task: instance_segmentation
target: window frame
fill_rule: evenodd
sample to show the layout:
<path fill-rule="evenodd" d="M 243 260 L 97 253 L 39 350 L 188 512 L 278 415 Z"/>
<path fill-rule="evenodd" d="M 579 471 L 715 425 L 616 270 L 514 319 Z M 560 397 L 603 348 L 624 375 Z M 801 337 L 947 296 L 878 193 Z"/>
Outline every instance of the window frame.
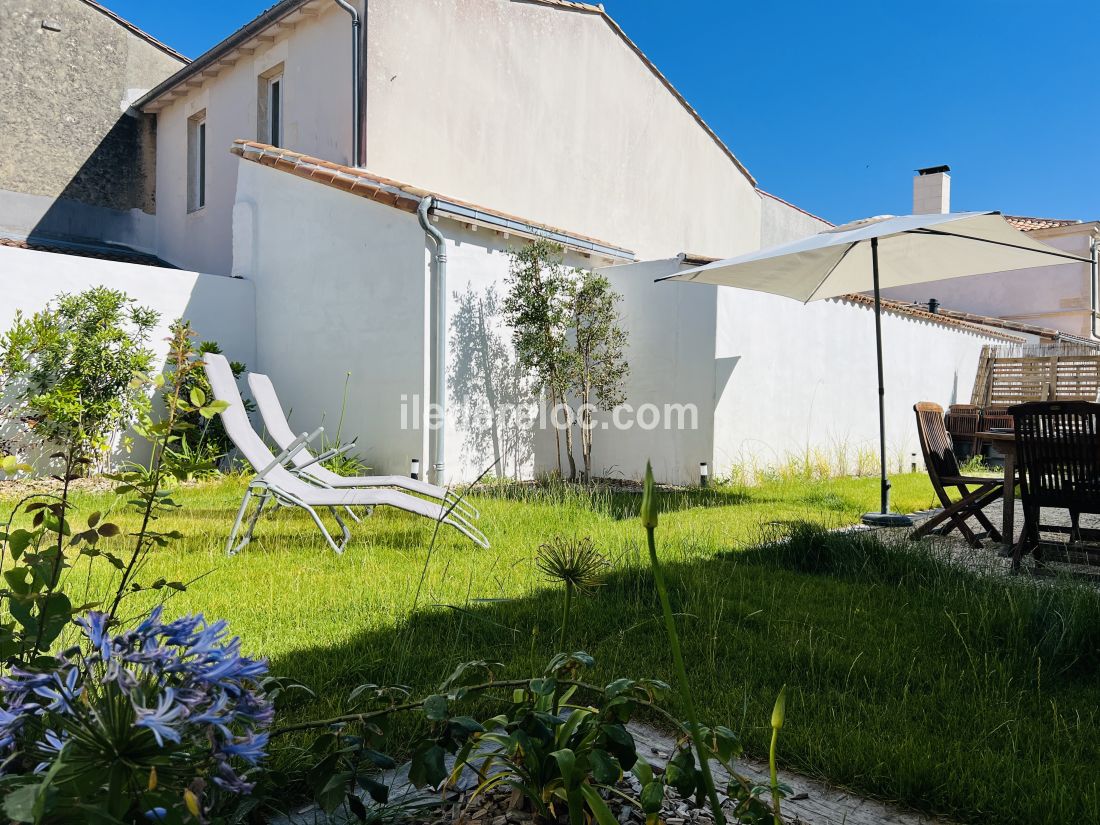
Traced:
<path fill-rule="evenodd" d="M 284 101 L 283 90 L 284 75 L 281 71 L 277 74 L 266 78 L 267 90 L 267 131 L 268 143 L 277 146 L 281 146 L 283 137 L 283 105 Z"/>
<path fill-rule="evenodd" d="M 187 124 L 187 152 L 188 156 L 187 181 L 187 214 L 197 213 L 206 207 L 207 200 L 207 160 L 208 120 L 205 108 L 189 118 Z"/>

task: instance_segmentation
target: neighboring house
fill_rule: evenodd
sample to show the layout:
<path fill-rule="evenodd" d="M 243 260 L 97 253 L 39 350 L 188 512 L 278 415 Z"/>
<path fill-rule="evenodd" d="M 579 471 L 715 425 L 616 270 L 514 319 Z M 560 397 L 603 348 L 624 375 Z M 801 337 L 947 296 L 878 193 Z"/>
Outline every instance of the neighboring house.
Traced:
<path fill-rule="evenodd" d="M 137 98 L 187 63 L 183 56 L 90 0 L 0 0 L 0 132 L 3 148 L 0 152 L 0 236 L 23 239 L 31 237 L 102 245 L 104 241 L 153 252 L 156 248 L 154 171 L 155 145 L 152 120 L 130 108 Z"/>
<path fill-rule="evenodd" d="M 993 317 L 1020 324 L 1057 330 L 1069 338 L 1100 342 L 1100 285 L 1096 264 L 1069 261 L 1063 264 L 1024 270 L 989 273 L 884 291 L 892 298 L 927 303 L 932 300 L 953 310 Z M 1100 221 L 1092 221 L 1006 216 L 1007 220 L 1017 228 L 1038 240 L 1076 256 L 1095 260 L 1100 239 Z M 950 178 L 947 166 L 922 171 L 914 180 L 914 213 L 950 212 Z"/>

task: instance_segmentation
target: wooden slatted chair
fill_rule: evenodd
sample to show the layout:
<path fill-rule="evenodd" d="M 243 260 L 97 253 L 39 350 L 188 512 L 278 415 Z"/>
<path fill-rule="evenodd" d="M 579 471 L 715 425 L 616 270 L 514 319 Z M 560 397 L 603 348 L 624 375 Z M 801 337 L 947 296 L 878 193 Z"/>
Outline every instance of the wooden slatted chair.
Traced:
<path fill-rule="evenodd" d="M 968 445 L 969 451 L 968 455 L 974 455 L 979 448 L 979 440 L 978 435 L 981 419 L 981 408 L 975 405 L 963 404 L 951 404 L 944 419 L 945 427 L 952 439 L 954 446 Z"/>
<path fill-rule="evenodd" d="M 1011 430 L 1015 427 L 1013 418 L 1008 412 L 1008 407 L 986 407 L 982 412 L 980 430 L 985 431 L 998 430 Z M 987 442 L 979 437 L 976 446 L 976 451 L 981 451 Z"/>
<path fill-rule="evenodd" d="M 1009 411 L 1014 417 L 1017 457 L 1024 514 L 1023 532 L 1014 552 L 1013 565 L 1017 569 L 1024 552 L 1030 552 L 1041 563 L 1044 550 L 1055 543 L 1041 540 L 1041 533 L 1069 534 L 1066 550 L 1100 554 L 1100 530 L 1080 528 L 1080 514 L 1100 514 L 1100 404 L 1082 401 L 1029 403 L 1012 407 Z M 1054 508 L 1069 511 L 1071 526 L 1042 523 L 1042 508 Z"/>
<path fill-rule="evenodd" d="M 982 511 L 1003 494 L 1003 480 L 963 475 L 960 470 L 951 435 L 945 426 L 944 411 L 940 405 L 929 402 L 920 402 L 914 406 L 920 443 L 929 477 L 943 510 L 917 527 L 910 536 L 914 539 L 923 538 L 944 525 L 941 535 L 957 529 L 972 548 L 981 548 L 981 538 L 987 536 L 995 542 L 1001 542 L 1001 535 Z M 985 531 L 979 536 L 966 522 L 973 517 Z M 953 488 L 962 496 L 958 501 L 952 501 L 947 488 Z"/>

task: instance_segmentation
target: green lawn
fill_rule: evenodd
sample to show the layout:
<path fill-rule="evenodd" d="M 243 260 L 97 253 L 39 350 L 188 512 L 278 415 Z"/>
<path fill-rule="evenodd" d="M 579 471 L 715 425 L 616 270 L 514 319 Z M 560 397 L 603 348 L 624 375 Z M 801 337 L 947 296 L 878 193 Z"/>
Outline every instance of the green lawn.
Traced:
<path fill-rule="evenodd" d="M 1095 593 L 1078 586 L 975 577 L 905 550 L 811 536 L 787 549 L 745 550 L 785 531 L 784 523 L 806 520 L 833 527 L 852 522 L 877 502 L 877 479 L 849 479 L 826 482 L 773 482 L 750 488 L 667 495 L 658 538 L 704 718 L 741 731 L 751 753 L 764 753 L 771 704 L 782 683 L 790 686 L 781 750 L 784 765 L 872 794 L 971 822 L 1050 823 L 1100 821 L 1100 675 L 1100 607 Z M 140 580 L 200 578 L 168 604 L 171 612 L 197 611 L 228 620 L 250 651 L 270 657 L 273 671 L 310 685 L 320 698 L 291 712 L 295 719 L 335 714 L 352 686 L 365 682 L 431 689 L 459 662 L 474 659 L 504 661 L 508 676 L 530 676 L 555 652 L 561 602 L 533 565 L 538 545 L 557 535 L 588 537 L 614 562 L 606 587 L 576 603 L 570 646 L 595 655 L 600 679 L 620 675 L 672 679 L 654 588 L 645 563 L 636 496 L 555 491 L 478 497 L 493 550 L 482 550 L 444 529 L 429 558 L 431 523 L 383 511 L 356 528 L 356 538 L 342 558 L 328 550 L 301 512 L 283 509 L 260 523 L 255 543 L 231 560 L 221 550 L 242 485 L 230 479 L 180 491 L 181 510 L 158 525 L 185 533 L 185 539 L 153 557 Z M 925 478 L 897 477 L 894 495 L 901 510 L 930 506 L 932 494 Z M 82 512 L 112 507 L 110 495 L 77 498 Z M 79 566 L 68 589 L 79 594 L 88 571 Z M 93 575 L 93 591 L 107 583 Z"/>

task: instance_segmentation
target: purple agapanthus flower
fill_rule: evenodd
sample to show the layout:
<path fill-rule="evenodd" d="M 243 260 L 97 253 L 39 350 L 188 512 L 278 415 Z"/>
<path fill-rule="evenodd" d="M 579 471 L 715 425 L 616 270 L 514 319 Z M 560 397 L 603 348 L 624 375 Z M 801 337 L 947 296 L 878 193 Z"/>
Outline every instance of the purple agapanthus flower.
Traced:
<path fill-rule="evenodd" d="M 146 731 L 159 748 L 172 749 L 174 762 L 190 757 L 218 788 L 231 793 L 246 793 L 254 787 L 245 774 L 264 761 L 274 709 L 258 682 L 267 674 L 267 662 L 242 655 L 239 638 L 229 637 L 226 622 L 207 623 L 200 613 L 164 623 L 160 607 L 133 628 L 113 633 L 109 616 L 93 611 L 75 621 L 85 636 L 85 644 L 61 653 L 53 667 L 40 670 L 13 669 L 0 679 L 0 758 L 31 752 L 42 761 L 35 767 L 45 770 L 68 741 L 98 741 L 118 734 L 102 721 L 115 715 L 119 706 L 132 708 L 132 731 Z M 18 759 L 7 759 L 0 767 L 0 772 L 22 770 Z M 155 807 L 144 815 L 155 821 L 162 815 Z M 84 740 L 77 732 L 83 729 L 94 736 Z"/>

